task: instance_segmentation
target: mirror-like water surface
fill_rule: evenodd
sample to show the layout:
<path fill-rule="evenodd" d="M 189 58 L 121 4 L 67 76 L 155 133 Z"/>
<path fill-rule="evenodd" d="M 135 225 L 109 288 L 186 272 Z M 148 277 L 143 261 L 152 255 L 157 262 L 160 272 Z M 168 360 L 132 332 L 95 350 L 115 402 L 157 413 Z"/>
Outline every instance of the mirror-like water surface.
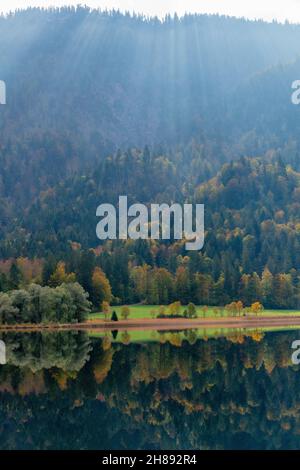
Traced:
<path fill-rule="evenodd" d="M 128 332 L 110 332 L 100 337 L 89 336 L 87 332 L 2 333 L 0 339 L 6 344 L 6 364 L 0 366 L 0 449 L 293 449 L 300 448 L 300 368 L 291 363 L 291 343 L 300 337 L 298 330 L 274 332 L 229 332 L 216 336 L 192 331 L 159 334 L 155 331 L 146 339 Z"/>

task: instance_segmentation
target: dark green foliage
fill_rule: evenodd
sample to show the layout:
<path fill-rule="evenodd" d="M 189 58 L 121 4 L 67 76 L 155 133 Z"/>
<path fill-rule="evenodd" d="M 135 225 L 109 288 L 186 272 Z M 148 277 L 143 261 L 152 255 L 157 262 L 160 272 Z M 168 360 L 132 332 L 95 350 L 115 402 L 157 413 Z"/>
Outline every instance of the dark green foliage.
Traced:
<path fill-rule="evenodd" d="M 116 311 L 113 311 L 112 313 L 111 320 L 114 321 L 118 321 L 118 317 Z"/>
<path fill-rule="evenodd" d="M 187 307 L 187 317 L 190 318 L 196 318 L 197 314 L 196 310 L 196 306 L 192 303 L 189 303 Z"/>
<path fill-rule="evenodd" d="M 90 311 L 90 303 L 87 299 L 88 295 L 78 283 L 63 284 L 55 288 L 43 287 L 32 283 L 26 290 L 22 289 L 11 291 L 7 293 L 0 293 L 0 324 L 46 323 L 71 323 L 84 321 Z"/>
<path fill-rule="evenodd" d="M 17 263 L 13 263 L 10 269 L 9 275 L 10 287 L 16 289 L 20 285 L 22 278 L 21 272 L 20 271 L 16 264 Z"/>

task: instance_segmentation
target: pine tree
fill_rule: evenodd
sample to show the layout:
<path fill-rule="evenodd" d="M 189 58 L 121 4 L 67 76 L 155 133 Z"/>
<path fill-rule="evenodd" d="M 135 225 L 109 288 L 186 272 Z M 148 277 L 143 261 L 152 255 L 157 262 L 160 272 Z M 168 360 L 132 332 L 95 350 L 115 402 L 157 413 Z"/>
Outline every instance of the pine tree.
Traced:
<path fill-rule="evenodd" d="M 118 321 L 118 317 L 116 311 L 113 311 L 111 318 L 111 321 L 113 321 L 117 322 Z"/>

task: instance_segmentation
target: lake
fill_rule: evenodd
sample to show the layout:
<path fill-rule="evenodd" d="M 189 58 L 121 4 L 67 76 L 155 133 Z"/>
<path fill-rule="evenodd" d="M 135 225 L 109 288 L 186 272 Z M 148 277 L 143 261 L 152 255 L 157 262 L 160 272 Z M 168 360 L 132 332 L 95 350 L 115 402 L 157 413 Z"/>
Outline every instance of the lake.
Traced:
<path fill-rule="evenodd" d="M 77 331 L 20 333 L 1 333 L 0 338 L 5 344 L 6 364 L 0 365 L 0 449 L 163 449 L 300 449 L 300 367 L 292 364 L 292 342 L 300 338 L 300 331 L 291 328 L 285 331 L 218 331 L 150 332 L 145 336 L 140 332 L 108 332 L 99 336 Z"/>

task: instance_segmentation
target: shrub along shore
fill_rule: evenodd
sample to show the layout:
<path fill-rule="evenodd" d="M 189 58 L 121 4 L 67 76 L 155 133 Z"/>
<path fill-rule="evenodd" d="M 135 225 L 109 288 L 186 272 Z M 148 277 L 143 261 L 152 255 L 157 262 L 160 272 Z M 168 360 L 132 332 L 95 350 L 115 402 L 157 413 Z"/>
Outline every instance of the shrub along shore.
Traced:
<path fill-rule="evenodd" d="M 66 283 L 54 288 L 32 284 L 26 289 L 13 290 L 6 293 L 0 293 L 0 325 L 37 324 L 66 323 L 79 323 L 85 321 L 88 315 L 91 311 L 91 304 L 88 299 L 88 295 L 80 285 L 76 283 Z"/>

